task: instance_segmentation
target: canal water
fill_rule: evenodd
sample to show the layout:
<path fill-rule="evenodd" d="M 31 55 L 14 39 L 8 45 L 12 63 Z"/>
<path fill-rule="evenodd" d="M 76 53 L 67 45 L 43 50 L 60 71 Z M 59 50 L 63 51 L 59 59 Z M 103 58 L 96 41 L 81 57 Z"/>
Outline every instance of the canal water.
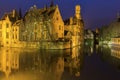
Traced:
<path fill-rule="evenodd" d="M 91 47 L 93 46 L 87 46 L 81 47 L 81 46 L 73 48 L 74 49 L 60 50 L 44 50 L 28 49 L 10 48 L 0 48 L 0 80 L 120 80 L 120 49 L 118 48 L 112 48 L 106 45 L 104 46 L 97 46 Z"/>

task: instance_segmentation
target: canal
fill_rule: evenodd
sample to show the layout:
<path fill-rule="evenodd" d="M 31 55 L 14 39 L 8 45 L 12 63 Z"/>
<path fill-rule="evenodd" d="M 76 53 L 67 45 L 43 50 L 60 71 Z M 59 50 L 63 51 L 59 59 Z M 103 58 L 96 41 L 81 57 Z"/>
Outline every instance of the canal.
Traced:
<path fill-rule="evenodd" d="M 106 45 L 104 46 L 93 46 L 95 47 L 87 46 L 81 47 L 81 46 L 73 48 L 74 49 L 60 50 L 44 50 L 28 49 L 10 48 L 0 48 L 0 80 L 120 80 L 120 49 L 118 48 L 110 47 Z"/>

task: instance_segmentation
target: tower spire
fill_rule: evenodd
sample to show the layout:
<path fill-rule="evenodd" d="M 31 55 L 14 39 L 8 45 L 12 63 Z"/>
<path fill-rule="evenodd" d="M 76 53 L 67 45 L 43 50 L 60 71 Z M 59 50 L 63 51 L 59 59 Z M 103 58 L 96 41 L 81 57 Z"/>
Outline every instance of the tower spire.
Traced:
<path fill-rule="evenodd" d="M 23 18 L 22 17 L 22 12 L 20 7 L 19 9 L 19 19 Z"/>
<path fill-rule="evenodd" d="M 76 5 L 75 10 L 75 15 L 77 19 L 81 19 L 81 14 L 80 16 L 81 10 L 81 9 L 80 5 Z"/>

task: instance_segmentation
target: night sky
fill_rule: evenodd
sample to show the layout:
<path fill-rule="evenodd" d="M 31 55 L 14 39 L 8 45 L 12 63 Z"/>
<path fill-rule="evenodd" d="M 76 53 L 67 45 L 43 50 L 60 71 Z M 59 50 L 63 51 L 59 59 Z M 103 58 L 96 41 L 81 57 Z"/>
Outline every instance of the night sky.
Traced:
<path fill-rule="evenodd" d="M 117 14 L 119 11 L 120 13 L 120 0 L 54 0 L 54 3 L 59 5 L 59 6 L 63 19 L 69 18 L 70 16 L 74 16 L 74 9 L 76 4 L 82 5 L 81 6 L 81 12 L 83 19 L 85 23 L 85 28 L 94 29 L 97 27 L 101 27 L 103 25 L 109 24 L 111 22 L 116 20 Z M 14 9 L 20 10 L 18 9 L 20 8 L 22 9 L 22 13 L 25 13 L 31 6 L 35 5 L 39 8 L 43 8 L 46 4 L 49 5 L 51 0 L 0 0 L 0 17 L 2 17 L 4 13 L 5 12 L 9 12 Z"/>

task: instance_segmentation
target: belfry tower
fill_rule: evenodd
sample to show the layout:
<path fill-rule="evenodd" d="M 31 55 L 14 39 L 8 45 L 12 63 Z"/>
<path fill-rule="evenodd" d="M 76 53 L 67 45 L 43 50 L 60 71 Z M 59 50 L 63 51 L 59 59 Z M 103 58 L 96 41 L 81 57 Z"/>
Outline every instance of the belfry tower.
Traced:
<path fill-rule="evenodd" d="M 80 5 L 76 5 L 75 10 L 75 16 L 77 19 L 81 19 L 81 15 L 80 14 L 81 10 Z"/>

